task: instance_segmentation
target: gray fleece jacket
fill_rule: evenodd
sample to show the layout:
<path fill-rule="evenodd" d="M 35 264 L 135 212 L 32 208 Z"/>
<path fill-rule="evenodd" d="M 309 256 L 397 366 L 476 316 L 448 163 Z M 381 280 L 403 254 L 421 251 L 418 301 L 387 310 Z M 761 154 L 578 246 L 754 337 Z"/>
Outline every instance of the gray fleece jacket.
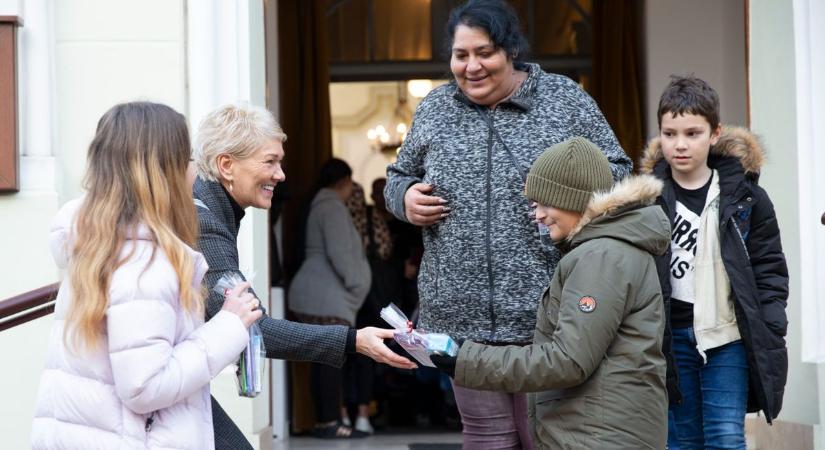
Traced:
<path fill-rule="evenodd" d="M 419 276 L 420 308 L 419 327 L 429 331 L 447 333 L 454 337 L 484 342 L 527 343 L 531 341 L 536 320 L 536 308 L 544 287 L 548 285 L 559 257 L 557 250 L 541 246 L 536 226 L 529 217 L 530 203 L 524 196 L 524 176 L 534 161 L 546 148 L 573 136 L 583 136 L 598 145 L 610 160 L 614 178 L 618 180 L 630 172 L 632 165 L 594 101 L 569 78 L 544 72 L 536 64 L 523 64 L 516 68 L 528 72 L 528 77 L 513 96 L 493 110 L 473 105 L 453 82 L 434 89 L 418 107 L 409 133 L 395 163 L 389 166 L 385 194 L 388 208 L 397 217 L 405 221 L 404 194 L 417 181 L 434 185 L 434 194 L 447 200 L 452 210 L 447 219 L 423 229 L 424 253 Z"/>
<path fill-rule="evenodd" d="M 351 325 L 355 324 L 355 318 L 368 293 L 371 281 L 370 267 L 366 258 L 360 234 L 356 230 L 348 209 L 333 190 L 324 188 L 313 199 L 306 227 L 306 257 L 290 286 L 288 298 L 290 310 L 302 314 L 343 319 Z"/>

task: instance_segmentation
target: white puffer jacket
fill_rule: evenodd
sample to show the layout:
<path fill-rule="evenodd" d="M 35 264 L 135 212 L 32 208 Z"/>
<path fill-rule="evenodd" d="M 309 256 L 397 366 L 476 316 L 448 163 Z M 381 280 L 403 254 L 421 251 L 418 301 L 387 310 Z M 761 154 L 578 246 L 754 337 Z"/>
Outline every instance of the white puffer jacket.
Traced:
<path fill-rule="evenodd" d="M 180 306 L 177 277 L 165 254 L 159 248 L 155 251 L 148 228 L 141 226 L 135 236 L 130 236 L 121 250 L 124 256 L 134 249 L 134 254 L 114 272 L 109 290 L 110 302 L 107 310 L 105 338 L 97 350 L 80 354 L 66 348 L 63 338 L 65 316 L 72 299 L 69 280 L 62 282 L 56 303 L 55 321 L 51 334 L 45 368 L 39 389 L 31 442 L 34 449 L 213 449 L 214 444 L 209 387 L 210 380 L 238 357 L 248 341 L 248 332 L 236 315 L 222 311 L 204 325 L 202 317 L 187 313 Z M 59 213 L 51 230 L 51 249 L 60 268 L 67 268 L 73 238 L 72 225 L 81 199 L 66 204 Z M 208 267 L 201 254 L 191 251 L 197 268 L 192 283 L 197 288 Z M 151 426 L 146 425 L 151 416 Z"/>

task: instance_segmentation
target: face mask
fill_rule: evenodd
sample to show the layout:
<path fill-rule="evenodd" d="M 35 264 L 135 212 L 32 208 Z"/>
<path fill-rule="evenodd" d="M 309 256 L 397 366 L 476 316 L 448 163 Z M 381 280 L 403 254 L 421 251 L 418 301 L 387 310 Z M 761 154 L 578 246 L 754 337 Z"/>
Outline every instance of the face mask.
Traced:
<path fill-rule="evenodd" d="M 553 249 L 555 244 L 550 235 L 549 228 L 545 224 L 541 222 L 537 222 L 539 237 L 541 243 L 543 248 L 547 250 Z"/>

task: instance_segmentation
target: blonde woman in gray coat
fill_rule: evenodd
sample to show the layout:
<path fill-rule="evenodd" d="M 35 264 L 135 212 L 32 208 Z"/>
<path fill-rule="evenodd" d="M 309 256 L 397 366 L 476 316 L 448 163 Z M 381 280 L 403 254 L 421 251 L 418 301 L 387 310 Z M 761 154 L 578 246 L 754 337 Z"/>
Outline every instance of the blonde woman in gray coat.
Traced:
<path fill-rule="evenodd" d="M 333 158 L 322 166 L 318 192 L 312 200 L 305 228 L 305 258 L 289 289 L 289 308 L 302 322 L 325 325 L 338 324 L 353 327 L 357 313 L 368 293 L 371 280 L 371 274 L 360 235 L 354 225 L 345 203 L 352 192 L 351 168 L 344 161 Z M 340 438 L 365 437 L 365 433 L 340 424 L 342 377 L 341 369 L 321 364 L 313 364 L 311 375 L 311 386 L 317 422 L 312 434 L 325 438 Z"/>

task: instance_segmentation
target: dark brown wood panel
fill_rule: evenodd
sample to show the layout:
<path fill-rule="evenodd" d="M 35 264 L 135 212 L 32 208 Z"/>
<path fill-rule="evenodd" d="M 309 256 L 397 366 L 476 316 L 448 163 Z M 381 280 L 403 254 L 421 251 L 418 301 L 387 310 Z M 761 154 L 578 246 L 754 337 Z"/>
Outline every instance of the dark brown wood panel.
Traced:
<path fill-rule="evenodd" d="M 19 22 L 16 17 L 2 16 L 0 20 L 0 192 L 19 192 L 18 114 L 17 101 L 16 29 Z"/>

